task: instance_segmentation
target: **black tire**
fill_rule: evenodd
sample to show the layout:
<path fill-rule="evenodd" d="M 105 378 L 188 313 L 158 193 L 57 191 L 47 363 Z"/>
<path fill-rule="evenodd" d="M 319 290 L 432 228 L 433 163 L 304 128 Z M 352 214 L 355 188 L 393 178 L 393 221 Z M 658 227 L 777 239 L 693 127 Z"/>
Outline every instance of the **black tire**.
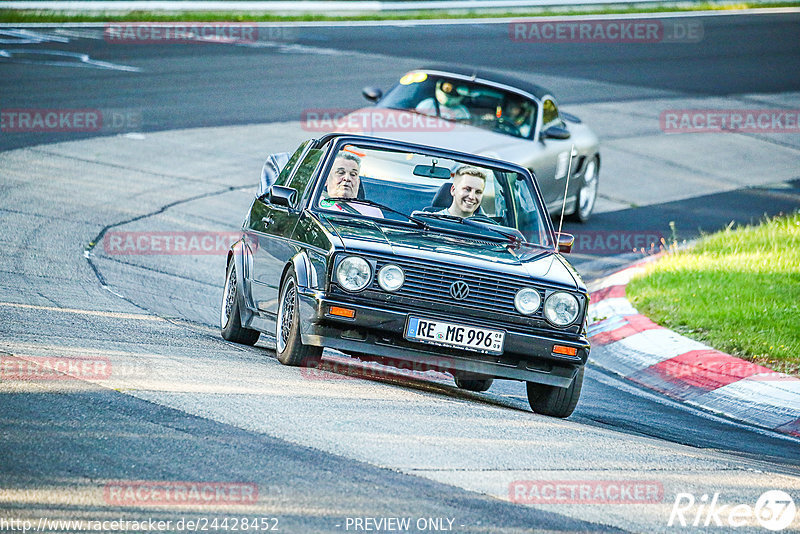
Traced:
<path fill-rule="evenodd" d="M 484 392 L 490 389 L 494 379 L 490 377 L 485 377 L 482 375 L 471 375 L 456 374 L 454 377 L 457 388 L 475 392 Z"/>
<path fill-rule="evenodd" d="M 276 354 L 279 361 L 284 365 L 295 366 L 314 367 L 318 364 L 322 354 L 322 347 L 303 345 L 299 329 L 297 282 L 294 270 L 290 268 L 281 284 L 276 323 Z"/>
<path fill-rule="evenodd" d="M 220 320 L 221 332 L 222 337 L 229 341 L 246 345 L 254 345 L 258 340 L 260 335 L 259 331 L 254 330 L 242 327 L 240 316 L 240 307 L 241 305 L 236 283 L 237 279 L 237 275 L 235 267 L 235 262 L 232 258 L 226 271 L 226 280 L 222 296 Z"/>
<path fill-rule="evenodd" d="M 578 402 L 582 387 L 584 372 L 584 367 L 581 367 L 572 383 L 568 388 L 564 388 L 527 382 L 527 394 L 529 403 L 533 411 L 540 414 L 562 418 L 566 418 L 572 414 Z"/>
<path fill-rule="evenodd" d="M 581 179 L 581 186 L 577 194 L 574 211 L 569 216 L 570 219 L 583 223 L 587 222 L 591 216 L 596 202 L 599 180 L 599 161 L 595 155 L 586 165 L 584 175 Z"/>

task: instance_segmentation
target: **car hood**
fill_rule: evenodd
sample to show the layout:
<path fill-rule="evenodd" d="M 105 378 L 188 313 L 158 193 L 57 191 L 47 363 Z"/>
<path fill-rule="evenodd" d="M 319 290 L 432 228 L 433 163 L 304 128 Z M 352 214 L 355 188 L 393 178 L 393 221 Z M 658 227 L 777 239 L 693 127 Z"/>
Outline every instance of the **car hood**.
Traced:
<path fill-rule="evenodd" d="M 339 131 L 349 133 L 369 135 L 482 155 L 498 152 L 515 140 L 507 135 L 468 125 L 408 111 L 385 108 L 368 107 L 352 112 L 343 122 L 343 127 Z"/>
<path fill-rule="evenodd" d="M 553 285 L 572 290 L 586 290 L 578 274 L 561 255 L 550 249 L 525 245 L 518 246 L 508 243 L 498 243 L 432 231 L 381 224 L 377 221 L 325 213 L 320 219 L 340 240 L 345 251 L 394 255 L 401 257 L 461 264 L 467 267 L 471 266 L 477 269 L 488 269 L 513 276 L 530 277 L 547 285 Z"/>

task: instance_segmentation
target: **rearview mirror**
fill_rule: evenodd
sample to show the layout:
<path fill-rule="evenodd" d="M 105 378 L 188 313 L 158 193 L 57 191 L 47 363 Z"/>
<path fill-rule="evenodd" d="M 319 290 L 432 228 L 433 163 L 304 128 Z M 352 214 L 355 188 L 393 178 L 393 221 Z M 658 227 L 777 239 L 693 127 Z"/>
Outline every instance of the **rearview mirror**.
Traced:
<path fill-rule="evenodd" d="M 545 138 L 559 139 L 562 140 L 570 138 L 570 132 L 565 128 L 558 126 L 551 126 L 545 130 L 542 135 Z"/>
<path fill-rule="evenodd" d="M 563 253 L 570 253 L 571 250 L 574 243 L 574 236 L 571 234 L 561 232 L 556 234 L 558 245 L 558 252 Z"/>
<path fill-rule="evenodd" d="M 423 165 L 416 165 L 413 170 L 413 174 L 417 176 L 430 177 L 444 179 L 449 179 L 451 175 L 451 171 L 446 167 L 442 167 Z"/>
<path fill-rule="evenodd" d="M 297 191 L 292 188 L 277 185 L 273 185 L 267 196 L 268 201 L 275 206 L 280 206 L 290 208 L 294 207 L 297 195 Z"/>
<path fill-rule="evenodd" d="M 377 102 L 382 96 L 382 92 L 379 88 L 371 86 L 367 86 L 362 89 L 362 95 L 368 100 L 372 102 Z"/>

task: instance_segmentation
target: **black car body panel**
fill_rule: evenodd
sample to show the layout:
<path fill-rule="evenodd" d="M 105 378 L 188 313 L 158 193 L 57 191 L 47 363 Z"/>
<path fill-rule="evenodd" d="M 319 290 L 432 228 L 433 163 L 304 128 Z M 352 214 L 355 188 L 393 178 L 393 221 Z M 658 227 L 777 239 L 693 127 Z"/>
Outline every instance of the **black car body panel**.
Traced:
<path fill-rule="evenodd" d="M 275 335 L 281 284 L 290 271 L 296 276 L 300 333 L 303 344 L 337 349 L 362 358 L 421 363 L 443 371 L 518 380 L 562 388 L 568 387 L 587 360 L 590 348 L 584 327 L 589 295 L 579 275 L 554 248 L 554 231 L 532 177 L 523 167 L 467 154 L 363 136 L 329 135 L 310 144 L 323 152 L 305 191 L 298 191 L 298 205 L 289 207 L 270 204 L 268 193 L 254 200 L 243 226 L 243 237 L 231 249 L 228 260 L 235 264 L 241 326 Z M 518 187 L 529 187 L 548 246 L 510 240 L 489 231 L 467 229 L 472 235 L 432 230 L 405 220 L 382 220 L 353 214 L 320 210 L 315 204 L 320 186 L 336 152 L 349 145 L 407 151 L 435 158 L 446 158 L 517 173 Z M 410 317 L 502 331 L 505 336 L 501 354 L 408 340 L 407 332 Z M 545 318 L 542 304 L 536 312 L 525 315 L 515 309 L 514 296 L 521 287 L 534 287 L 543 302 L 554 292 L 567 292 L 579 302 L 579 314 L 568 326 L 558 327 Z M 334 274 L 339 261 L 356 254 L 371 266 L 371 278 L 363 290 L 349 291 L 338 283 Z M 405 274 L 404 286 L 395 291 L 384 291 L 376 280 L 380 268 L 389 264 L 399 266 Z M 470 286 L 469 298 L 458 300 L 452 296 L 452 284 L 461 280 Z M 352 310 L 352 318 L 332 315 L 332 306 Z M 554 353 L 554 344 L 575 349 L 573 355 Z M 291 173 L 284 179 L 290 184 Z"/>

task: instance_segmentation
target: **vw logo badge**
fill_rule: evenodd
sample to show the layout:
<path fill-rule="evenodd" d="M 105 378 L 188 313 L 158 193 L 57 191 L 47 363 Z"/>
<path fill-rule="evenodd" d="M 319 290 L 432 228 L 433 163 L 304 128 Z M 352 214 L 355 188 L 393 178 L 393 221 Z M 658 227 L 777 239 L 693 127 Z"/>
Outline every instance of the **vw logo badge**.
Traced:
<path fill-rule="evenodd" d="M 460 280 L 459 280 L 450 285 L 450 293 L 453 298 L 457 300 L 463 300 L 467 298 L 470 290 L 468 284 Z"/>

